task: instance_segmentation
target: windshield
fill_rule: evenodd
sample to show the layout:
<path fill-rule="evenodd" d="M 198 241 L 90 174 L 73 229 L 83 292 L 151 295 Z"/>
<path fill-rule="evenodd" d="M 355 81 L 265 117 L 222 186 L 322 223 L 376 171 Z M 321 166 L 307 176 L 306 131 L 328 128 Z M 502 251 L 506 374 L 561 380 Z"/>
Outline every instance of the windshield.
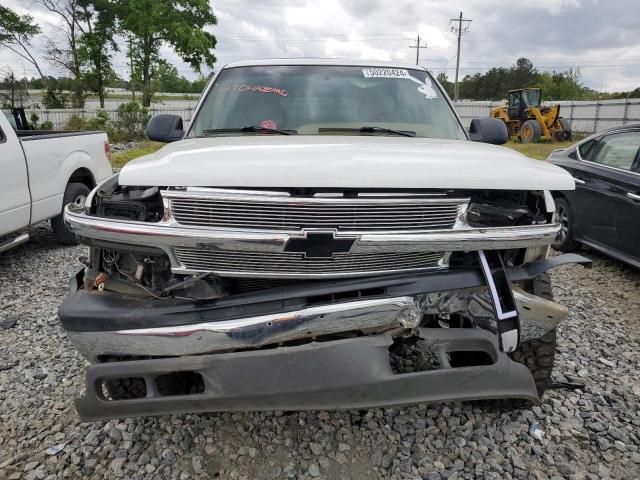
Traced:
<path fill-rule="evenodd" d="M 527 106 L 540 106 L 540 89 L 532 89 L 530 90 L 524 90 L 523 93 L 524 100 Z"/>
<path fill-rule="evenodd" d="M 189 136 L 257 134 L 269 134 L 286 132 L 295 134 L 318 135 L 326 134 L 337 135 L 396 135 L 451 139 L 462 139 L 466 138 L 450 106 L 427 72 L 410 69 L 346 66 L 305 66 L 265 66 L 237 67 L 223 70 L 213 85 L 194 120 Z"/>

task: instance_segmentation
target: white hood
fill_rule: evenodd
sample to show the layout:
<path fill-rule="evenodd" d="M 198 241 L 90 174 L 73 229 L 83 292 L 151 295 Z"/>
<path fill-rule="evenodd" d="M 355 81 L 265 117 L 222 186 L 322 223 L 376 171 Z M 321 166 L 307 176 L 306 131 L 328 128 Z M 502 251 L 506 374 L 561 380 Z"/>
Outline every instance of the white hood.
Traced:
<path fill-rule="evenodd" d="M 465 141 L 399 137 L 365 136 L 298 136 L 247 135 L 235 137 L 217 137 L 188 139 L 170 144 L 155 153 L 141 157 L 126 165 L 119 174 L 120 185 L 143 186 L 187 186 L 267 188 L 284 187 L 372 188 L 497 189 L 532 190 L 573 190 L 575 186 L 572 178 L 566 171 L 547 162 L 534 160 L 507 148 Z"/>

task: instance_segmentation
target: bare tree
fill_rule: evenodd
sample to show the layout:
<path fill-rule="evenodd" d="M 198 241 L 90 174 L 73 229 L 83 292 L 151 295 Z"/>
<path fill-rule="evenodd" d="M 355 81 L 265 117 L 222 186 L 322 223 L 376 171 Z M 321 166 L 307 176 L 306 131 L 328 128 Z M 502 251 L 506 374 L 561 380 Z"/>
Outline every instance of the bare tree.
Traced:
<path fill-rule="evenodd" d="M 23 106 L 28 97 L 28 91 L 25 82 L 16 78 L 13 71 L 7 69 L 2 73 L 3 77 L 0 81 L 0 108 L 14 108 L 18 106 Z"/>
<path fill-rule="evenodd" d="M 62 46 L 50 38 L 47 43 L 47 58 L 52 64 L 60 66 L 70 72 L 74 79 L 74 84 L 72 98 L 72 105 L 75 107 L 83 107 L 86 98 L 82 71 L 82 63 L 79 54 L 79 41 L 82 34 L 79 24 L 81 14 L 78 0 L 38 0 L 43 6 L 51 12 L 57 14 L 62 20 L 65 42 Z"/>
<path fill-rule="evenodd" d="M 41 32 L 40 27 L 34 23 L 34 19 L 29 15 L 20 16 L 8 8 L 0 5 L 0 45 L 17 54 L 31 64 L 38 72 L 40 76 L 46 83 L 47 79 L 43 73 L 37 61 L 31 52 L 31 40 Z"/>

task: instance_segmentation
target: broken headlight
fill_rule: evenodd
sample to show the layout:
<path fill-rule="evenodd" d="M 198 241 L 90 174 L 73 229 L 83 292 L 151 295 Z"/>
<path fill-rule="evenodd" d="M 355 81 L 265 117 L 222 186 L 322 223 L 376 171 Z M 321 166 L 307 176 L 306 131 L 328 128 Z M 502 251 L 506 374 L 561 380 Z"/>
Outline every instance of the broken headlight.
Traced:
<path fill-rule="evenodd" d="M 120 186 L 117 181 L 118 177 L 114 176 L 96 188 L 91 197 L 91 202 L 86 205 L 89 214 L 110 218 L 150 222 L 157 222 L 162 219 L 164 211 L 161 195 L 158 187 Z"/>

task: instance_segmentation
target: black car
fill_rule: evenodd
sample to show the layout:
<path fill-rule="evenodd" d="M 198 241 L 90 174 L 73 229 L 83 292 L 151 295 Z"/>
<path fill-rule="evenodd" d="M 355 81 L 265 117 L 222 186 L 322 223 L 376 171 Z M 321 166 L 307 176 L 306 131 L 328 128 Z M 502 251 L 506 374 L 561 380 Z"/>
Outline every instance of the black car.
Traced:
<path fill-rule="evenodd" d="M 572 192 L 554 192 L 556 210 L 563 229 L 554 248 L 563 251 L 571 250 L 578 243 L 585 244 L 640 269 L 640 123 L 633 123 L 599 132 L 566 149 L 554 151 L 547 160 L 568 170 L 575 179 L 576 190 Z"/>

